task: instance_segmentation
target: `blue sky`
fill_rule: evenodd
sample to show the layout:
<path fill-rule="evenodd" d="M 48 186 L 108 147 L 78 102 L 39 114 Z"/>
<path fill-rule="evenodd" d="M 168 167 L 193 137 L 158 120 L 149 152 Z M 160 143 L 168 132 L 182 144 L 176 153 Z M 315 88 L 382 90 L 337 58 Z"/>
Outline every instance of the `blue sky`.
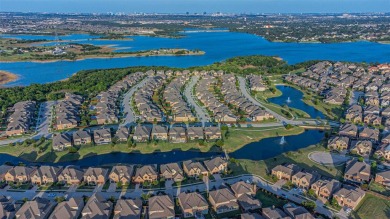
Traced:
<path fill-rule="evenodd" d="M 390 12 L 390 0 L 0 0 L 0 11 L 37 12 L 123 12 L 127 13 L 136 12 L 144 12 L 149 13 L 153 12 L 166 13 L 175 13 L 196 12 L 200 13 L 205 11 L 209 13 L 218 11 L 229 13 L 306 13 L 315 12 L 319 13 L 342 12 Z"/>

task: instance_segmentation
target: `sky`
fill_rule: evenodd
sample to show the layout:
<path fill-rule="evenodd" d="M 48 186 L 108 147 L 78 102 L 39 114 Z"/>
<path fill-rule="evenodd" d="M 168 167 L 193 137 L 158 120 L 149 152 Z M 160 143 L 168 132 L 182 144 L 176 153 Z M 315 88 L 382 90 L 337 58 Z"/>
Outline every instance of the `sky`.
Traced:
<path fill-rule="evenodd" d="M 77 13 L 81 12 L 90 13 L 118 12 L 131 13 L 135 12 L 154 13 L 183 13 L 187 12 L 194 13 L 200 13 L 204 12 L 211 13 L 215 12 L 232 13 L 342 13 L 365 12 L 390 12 L 390 0 L 0 0 L 0 11 L 15 12 L 54 12 L 65 13 L 72 12 Z"/>

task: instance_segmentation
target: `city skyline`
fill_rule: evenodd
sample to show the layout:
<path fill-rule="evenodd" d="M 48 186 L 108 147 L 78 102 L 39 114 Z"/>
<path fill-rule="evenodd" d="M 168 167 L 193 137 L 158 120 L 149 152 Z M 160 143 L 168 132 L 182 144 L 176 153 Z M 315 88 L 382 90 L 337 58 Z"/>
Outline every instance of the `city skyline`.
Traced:
<path fill-rule="evenodd" d="M 5 12 L 42 12 L 65 13 L 104 13 L 108 12 L 117 13 L 121 12 L 126 14 L 138 12 L 149 13 L 201 13 L 205 12 L 210 13 L 218 12 L 225 13 L 348 13 L 381 12 L 389 12 L 390 4 L 390 0 L 346 0 L 342 2 L 335 0 L 284 0 L 280 1 L 266 0 L 244 0 L 239 2 L 232 0 L 208 0 L 200 0 L 196 1 L 192 0 L 183 1 L 173 0 L 161 0 L 157 2 L 154 0 L 128 0 L 115 0 L 111 1 L 103 0 L 85 0 L 81 2 L 74 0 L 2 0 L 0 7 L 0 11 Z"/>

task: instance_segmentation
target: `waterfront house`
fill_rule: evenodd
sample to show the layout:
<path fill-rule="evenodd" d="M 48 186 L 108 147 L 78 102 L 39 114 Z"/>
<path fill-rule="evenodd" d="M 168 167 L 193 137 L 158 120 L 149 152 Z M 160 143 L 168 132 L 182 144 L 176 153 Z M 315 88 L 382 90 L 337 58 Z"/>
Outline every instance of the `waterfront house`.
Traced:
<path fill-rule="evenodd" d="M 62 151 L 68 148 L 72 147 L 72 140 L 70 136 L 68 134 L 64 133 L 62 134 L 53 134 L 52 142 L 52 146 L 54 151 Z"/>
<path fill-rule="evenodd" d="M 350 181 L 358 183 L 362 183 L 369 182 L 371 172 L 371 168 L 370 165 L 364 162 L 360 162 L 356 159 L 349 160 L 346 164 L 344 175 L 344 179 L 348 181 Z"/>
<path fill-rule="evenodd" d="M 227 188 L 223 188 L 215 190 L 209 192 L 209 194 L 208 199 L 214 211 L 218 214 L 234 211 L 238 210 L 239 206 L 237 202 L 237 199 L 231 191 Z"/>
<path fill-rule="evenodd" d="M 97 144 L 107 144 L 111 142 L 111 133 L 110 129 L 97 129 L 99 130 L 94 130 L 94 142 Z"/>
<path fill-rule="evenodd" d="M 50 183 L 55 183 L 58 181 L 58 177 L 60 173 L 62 170 L 62 168 L 58 167 L 48 166 L 44 165 L 37 168 L 37 170 L 32 174 L 31 178 L 31 182 L 34 184 L 40 185 Z"/>
<path fill-rule="evenodd" d="M 89 185 L 102 185 L 106 182 L 107 178 L 108 170 L 104 168 L 90 167 L 84 172 L 83 178 L 84 182 L 88 184 Z"/>
<path fill-rule="evenodd" d="M 211 174 L 224 173 L 227 171 L 227 163 L 226 159 L 221 158 L 223 157 L 218 156 L 209 160 L 205 160 L 204 163 L 207 169 Z"/>
<path fill-rule="evenodd" d="M 107 200 L 99 193 L 93 193 L 91 197 L 89 197 L 89 198 L 83 209 L 81 214 L 83 219 L 84 218 L 89 219 L 98 218 L 102 218 L 106 219 L 110 218 L 112 211 L 113 207 L 113 203 L 112 202 Z"/>
<path fill-rule="evenodd" d="M 124 185 L 126 185 L 130 183 L 132 179 L 134 168 L 133 166 L 129 165 L 117 165 L 113 167 L 109 175 L 110 182 L 112 183 L 116 183 L 120 182 Z"/>
<path fill-rule="evenodd" d="M 292 176 L 301 170 L 302 169 L 298 166 L 294 164 L 287 164 L 283 165 L 278 165 L 273 168 L 271 172 L 272 175 L 276 176 L 277 179 L 283 179 L 289 181 L 293 180 L 292 179 Z"/>
<path fill-rule="evenodd" d="M 167 141 L 168 139 L 168 131 L 167 127 L 159 125 L 153 125 L 151 133 L 151 136 L 152 140 L 158 140 Z"/>
<path fill-rule="evenodd" d="M 36 169 L 37 168 L 32 167 L 20 166 L 14 166 L 13 168 L 9 169 L 5 175 L 4 174 L 4 179 L 6 182 L 21 183 L 26 183 L 31 181 L 31 176 L 35 173 Z"/>
<path fill-rule="evenodd" d="M 80 169 L 74 166 L 66 166 L 61 172 L 58 176 L 58 182 L 69 185 L 78 185 L 82 182 L 84 174 L 83 170 Z"/>
<path fill-rule="evenodd" d="M 4 165 L 0 165 L 0 181 L 4 181 L 5 177 L 5 175 L 9 170 L 13 168 L 13 166 Z"/>
<path fill-rule="evenodd" d="M 342 125 L 341 124 L 339 131 L 339 135 L 344 136 L 350 137 L 352 138 L 356 138 L 358 134 L 358 127 L 355 125 L 350 123 L 346 123 Z"/>
<path fill-rule="evenodd" d="M 376 174 L 375 178 L 375 182 L 380 184 L 389 189 L 390 189 L 390 170 L 385 170 L 387 171 L 383 171 Z"/>
<path fill-rule="evenodd" d="M 187 136 L 189 141 L 203 140 L 204 138 L 204 132 L 203 127 L 188 127 L 187 132 Z"/>
<path fill-rule="evenodd" d="M 332 136 L 328 141 L 328 149 L 332 150 L 336 150 L 340 151 L 347 150 L 349 145 L 349 141 L 350 141 L 348 137 L 340 136 Z"/>
<path fill-rule="evenodd" d="M 204 215 L 207 215 L 209 206 L 207 201 L 202 195 L 197 192 L 186 193 L 184 192 L 178 195 L 177 199 L 180 206 L 182 212 L 182 216 L 185 218 L 195 217 L 196 218 L 201 218 L 203 214 Z"/>
<path fill-rule="evenodd" d="M 135 131 L 133 136 L 133 140 L 137 142 L 148 142 L 150 138 L 151 128 L 147 126 L 143 125 L 138 125 L 137 127 L 136 125 Z"/>
<path fill-rule="evenodd" d="M 89 132 L 84 130 L 79 130 L 73 133 L 73 144 L 78 146 L 80 145 L 84 145 L 89 144 L 93 141 L 92 140 L 91 136 Z"/>
<path fill-rule="evenodd" d="M 172 219 L 176 216 L 175 215 L 174 203 L 171 197 L 167 195 L 160 195 L 149 198 L 148 203 L 148 215 L 149 219 Z"/>
<path fill-rule="evenodd" d="M 158 177 L 158 174 L 156 170 L 157 169 L 157 165 L 144 165 L 137 169 L 134 176 L 133 177 L 133 182 L 136 183 L 140 184 L 140 183 L 157 181 Z"/>
<path fill-rule="evenodd" d="M 222 134 L 220 128 L 218 127 L 205 127 L 204 131 L 205 137 L 208 140 L 217 140 L 222 138 Z"/>
<path fill-rule="evenodd" d="M 186 174 L 188 177 L 197 178 L 201 175 L 204 176 L 208 176 L 208 172 L 204 166 L 199 162 L 194 161 L 190 160 L 183 162 L 183 169 Z"/>
<path fill-rule="evenodd" d="M 311 185 L 311 188 L 315 193 L 318 196 L 329 200 L 331 198 L 335 191 L 336 191 L 341 187 L 341 183 L 338 181 L 334 179 L 320 179 Z"/>
<path fill-rule="evenodd" d="M 182 169 L 179 165 L 178 163 L 170 163 L 168 164 L 164 164 L 160 165 L 160 178 L 162 178 L 166 180 L 172 180 L 176 182 L 179 182 L 183 180 L 184 178 L 183 170 Z"/>
<path fill-rule="evenodd" d="M 141 218 L 142 208 L 142 201 L 139 197 L 135 199 L 118 199 L 114 209 L 114 213 L 113 219 L 125 219 L 123 218 L 132 219 L 139 219 Z"/>
<path fill-rule="evenodd" d="M 79 197 L 80 198 L 73 198 L 73 197 L 69 199 L 69 200 L 61 202 L 56 206 L 53 212 L 48 219 L 70 219 L 77 218 L 79 217 L 84 206 L 84 202 L 83 198 Z"/>
<path fill-rule="evenodd" d="M 119 128 L 118 128 L 115 135 L 116 140 L 120 142 L 127 142 L 128 139 L 130 135 L 130 132 L 128 128 L 124 126 L 123 126 Z"/>
<path fill-rule="evenodd" d="M 185 143 L 187 141 L 186 132 L 185 128 L 183 127 L 172 127 L 169 131 L 169 141 L 173 143 Z"/>
<path fill-rule="evenodd" d="M 48 199 L 37 197 L 34 200 L 30 201 L 26 201 L 15 214 L 15 218 L 18 219 L 28 219 L 32 218 L 37 219 L 44 219 L 48 218 L 48 217 L 54 208 L 56 204 Z"/>
<path fill-rule="evenodd" d="M 371 141 L 365 140 L 361 140 L 357 141 L 353 141 L 351 145 L 350 152 L 350 153 L 359 155 L 365 157 L 369 157 L 372 151 L 373 145 Z"/>
<path fill-rule="evenodd" d="M 311 185 L 321 176 L 316 172 L 306 171 L 300 171 L 298 172 L 292 176 L 292 183 L 298 187 L 307 190 L 309 190 Z"/>
<path fill-rule="evenodd" d="M 359 188 L 358 187 L 348 186 L 344 184 L 342 188 L 336 192 L 335 193 L 333 196 L 337 202 L 339 206 L 346 207 L 353 209 L 355 209 L 357 205 L 358 205 L 365 195 L 365 192 Z"/>

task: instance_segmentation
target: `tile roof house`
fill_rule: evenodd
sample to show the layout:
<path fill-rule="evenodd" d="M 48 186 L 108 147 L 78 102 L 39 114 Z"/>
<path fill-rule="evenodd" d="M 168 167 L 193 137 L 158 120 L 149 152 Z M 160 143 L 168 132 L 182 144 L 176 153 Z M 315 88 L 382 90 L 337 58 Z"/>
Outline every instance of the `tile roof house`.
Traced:
<path fill-rule="evenodd" d="M 52 213 L 49 218 L 50 219 L 71 219 L 78 218 L 84 206 L 84 202 L 83 198 L 73 198 L 73 197 L 69 199 L 69 200 L 61 202 L 57 205 Z"/>
<path fill-rule="evenodd" d="M 204 176 L 208 176 L 208 172 L 204 166 L 199 162 L 194 161 L 190 160 L 183 162 L 183 169 L 187 176 L 190 177 L 196 178 L 200 176 L 200 175 Z"/>
<path fill-rule="evenodd" d="M 90 167 L 84 172 L 83 178 L 84 182 L 90 185 L 101 185 L 105 183 L 107 179 L 108 170 L 104 168 Z"/>
<path fill-rule="evenodd" d="M 219 156 L 216 157 L 210 160 L 205 160 L 204 163 L 208 171 L 212 174 L 223 173 L 227 171 L 227 161 L 223 158 Z"/>
<path fill-rule="evenodd" d="M 307 210 L 303 207 L 290 202 L 284 205 L 283 208 L 286 213 L 293 218 L 298 219 L 315 219 L 315 217 L 310 214 L 308 210 Z"/>
<path fill-rule="evenodd" d="M 311 189 L 314 190 L 315 194 L 320 197 L 327 199 L 330 199 L 334 193 L 336 191 L 341 187 L 341 183 L 338 181 L 334 179 L 320 179 L 311 185 Z"/>
<path fill-rule="evenodd" d="M 179 182 L 183 180 L 184 178 L 184 174 L 182 169 L 179 165 L 178 163 L 170 163 L 168 164 L 164 164 L 160 165 L 160 178 L 164 178 L 166 180 L 172 180 L 176 182 Z"/>
<path fill-rule="evenodd" d="M 150 182 L 157 181 L 158 177 L 158 175 L 157 170 L 156 172 L 157 166 L 155 165 L 144 165 L 137 169 L 134 176 L 133 177 L 132 181 L 135 183 L 144 183 L 145 181 Z"/>
<path fill-rule="evenodd" d="M 31 176 L 35 173 L 36 169 L 36 168 L 21 166 L 14 166 L 13 168 L 9 169 L 5 175 L 4 176 L 4 180 L 7 182 L 18 182 L 23 183 L 30 182 L 31 180 Z"/>
<path fill-rule="evenodd" d="M 214 210 L 217 214 L 229 212 L 234 211 L 239 209 L 239 206 L 237 202 L 237 199 L 231 191 L 227 188 L 222 188 L 220 189 L 214 190 L 209 192 L 209 196 L 208 199 Z"/>
<path fill-rule="evenodd" d="M 349 143 L 350 141 L 348 137 L 338 136 L 332 136 L 328 141 L 328 149 L 333 150 L 337 150 L 341 151 L 346 150 L 348 149 Z"/>
<path fill-rule="evenodd" d="M 377 173 L 375 178 L 375 182 L 380 184 L 384 186 L 389 189 L 390 187 L 390 170 L 385 170 L 387 171 L 384 171 Z"/>
<path fill-rule="evenodd" d="M 357 187 L 355 187 L 344 185 L 343 188 L 342 188 L 336 192 L 335 193 L 333 197 L 335 198 L 339 205 L 343 207 L 347 207 L 353 209 L 357 208 L 356 207 L 363 198 L 365 196 L 365 192 L 359 188 Z"/>
<path fill-rule="evenodd" d="M 134 167 L 130 165 L 116 165 L 115 167 L 114 165 L 109 175 L 110 182 L 115 183 L 121 182 L 124 185 L 128 184 L 131 182 L 134 170 Z"/>
<path fill-rule="evenodd" d="M 292 179 L 292 176 L 301 170 L 302 169 L 298 166 L 294 164 L 288 164 L 284 165 L 278 165 L 273 168 L 271 172 L 271 174 L 277 177 L 277 179 L 283 179 L 289 181 L 293 180 Z"/>
<path fill-rule="evenodd" d="M 98 193 L 94 193 L 88 200 L 81 214 L 83 219 L 84 219 L 104 218 L 108 219 L 111 215 L 111 214 L 113 207 L 113 203 L 105 199 L 102 195 Z"/>
<path fill-rule="evenodd" d="M 67 148 L 72 147 L 72 140 L 70 136 L 68 134 L 64 133 L 62 134 L 53 134 L 52 142 L 52 146 L 54 151 L 62 151 L 66 149 Z"/>
<path fill-rule="evenodd" d="M 114 213 L 113 219 L 124 219 L 122 218 L 131 219 L 139 219 L 141 218 L 142 208 L 142 200 L 138 198 L 134 199 L 119 199 L 116 204 L 114 209 Z"/>
<path fill-rule="evenodd" d="M 345 168 L 344 177 L 345 180 L 354 182 L 358 183 L 362 183 L 367 182 L 369 181 L 371 173 L 371 169 L 370 165 L 364 162 L 360 162 L 356 159 L 351 159 L 353 160 L 348 161 Z"/>
<path fill-rule="evenodd" d="M 82 182 L 84 174 L 84 171 L 74 166 L 66 166 L 58 176 L 58 182 L 60 182 L 64 184 L 73 185 L 78 185 Z"/>
<path fill-rule="evenodd" d="M 146 142 L 150 140 L 151 128 L 147 126 L 141 125 L 139 125 L 135 127 L 135 131 L 133 136 L 133 140 L 137 142 Z"/>
<path fill-rule="evenodd" d="M 73 133 L 73 144 L 76 145 L 84 145 L 89 144 L 93 141 L 92 140 L 90 133 L 84 130 L 79 130 Z"/>
<path fill-rule="evenodd" d="M 34 199 L 35 200 L 25 202 L 17 212 L 16 211 L 15 218 L 18 219 L 32 219 L 30 218 L 39 219 L 46 219 L 54 208 L 55 207 L 55 203 L 47 199 L 38 197 Z"/>
<path fill-rule="evenodd" d="M 172 199 L 172 198 L 167 195 L 159 195 L 161 196 L 156 196 L 149 198 L 148 203 L 148 215 L 149 219 L 170 219 L 175 217 L 174 203 Z"/>
<path fill-rule="evenodd" d="M 208 214 L 208 210 L 209 206 L 207 200 L 200 194 L 196 192 L 188 193 L 183 193 L 185 192 L 178 194 L 178 202 L 180 206 L 184 218 L 195 217 L 195 218 L 199 218 L 203 215 L 204 215 Z"/>
<path fill-rule="evenodd" d="M 60 167 L 56 167 L 43 165 L 38 168 L 37 169 L 32 175 L 31 178 L 31 182 L 34 184 L 40 185 L 50 183 L 56 183 L 58 180 L 58 176 L 62 170 L 62 168 Z"/>
<path fill-rule="evenodd" d="M 94 142 L 97 144 L 107 144 L 111 142 L 111 133 L 110 129 L 100 129 L 98 130 L 94 130 Z"/>

